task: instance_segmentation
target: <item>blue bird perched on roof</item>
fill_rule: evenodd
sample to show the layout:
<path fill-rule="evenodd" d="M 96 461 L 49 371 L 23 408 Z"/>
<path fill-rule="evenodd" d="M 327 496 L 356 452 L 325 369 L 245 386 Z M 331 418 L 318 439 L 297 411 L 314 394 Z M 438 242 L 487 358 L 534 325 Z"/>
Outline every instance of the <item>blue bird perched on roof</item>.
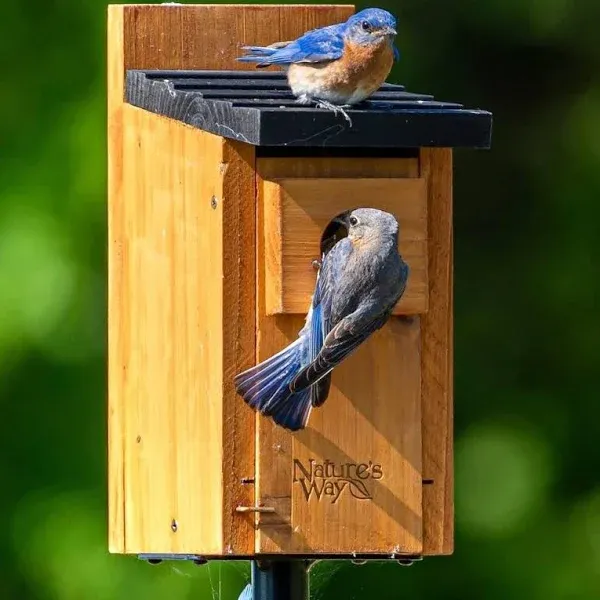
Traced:
<path fill-rule="evenodd" d="M 369 8 L 355 14 L 345 22 L 309 31 L 294 41 L 276 42 L 267 47 L 253 46 L 242 47 L 248 53 L 237 59 L 242 62 L 253 62 L 259 68 L 275 65 L 286 69 L 288 82 L 294 95 L 301 104 L 316 103 L 318 107 L 340 112 L 351 123 L 344 109 L 364 101 L 380 88 L 388 76 L 394 61 L 399 58 L 399 51 L 394 45 L 396 30 L 396 20 L 392 14 L 380 8 Z"/>

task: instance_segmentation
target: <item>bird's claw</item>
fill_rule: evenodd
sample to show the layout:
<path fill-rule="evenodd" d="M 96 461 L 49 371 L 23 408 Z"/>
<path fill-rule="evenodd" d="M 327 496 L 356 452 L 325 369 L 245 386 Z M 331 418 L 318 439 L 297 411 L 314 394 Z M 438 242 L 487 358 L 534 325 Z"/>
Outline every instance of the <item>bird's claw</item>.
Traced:
<path fill-rule="evenodd" d="M 320 260 L 316 259 L 314 259 L 311 264 L 315 270 L 320 270 L 322 266 L 322 264 Z"/>
<path fill-rule="evenodd" d="M 302 94 L 296 98 L 296 103 L 302 105 L 310 104 L 311 103 L 311 99 L 308 95 L 304 94 Z"/>
<path fill-rule="evenodd" d="M 340 114 L 344 117 L 349 124 L 350 127 L 352 127 L 352 121 L 351 119 L 344 109 L 346 108 L 350 108 L 350 105 L 336 105 L 324 100 L 318 100 L 315 107 L 333 111 L 335 115 Z"/>

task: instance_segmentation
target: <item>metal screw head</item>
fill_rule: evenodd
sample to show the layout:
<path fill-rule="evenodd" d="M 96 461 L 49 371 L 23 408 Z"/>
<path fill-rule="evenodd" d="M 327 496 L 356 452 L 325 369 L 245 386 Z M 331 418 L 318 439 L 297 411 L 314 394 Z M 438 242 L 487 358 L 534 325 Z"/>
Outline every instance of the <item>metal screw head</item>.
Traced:
<path fill-rule="evenodd" d="M 218 205 L 218 202 L 216 197 L 214 196 L 212 196 L 211 201 L 211 205 L 212 209 L 216 209 Z"/>
<path fill-rule="evenodd" d="M 171 529 L 174 533 L 177 532 L 178 528 L 178 524 L 176 520 L 174 519 L 172 519 L 171 525 Z"/>

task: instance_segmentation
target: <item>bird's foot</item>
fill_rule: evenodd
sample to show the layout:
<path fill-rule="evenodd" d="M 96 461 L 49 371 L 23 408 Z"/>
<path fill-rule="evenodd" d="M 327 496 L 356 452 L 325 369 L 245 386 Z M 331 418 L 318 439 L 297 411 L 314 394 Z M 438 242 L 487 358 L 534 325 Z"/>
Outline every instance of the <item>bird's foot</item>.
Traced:
<path fill-rule="evenodd" d="M 313 268 L 318 271 L 319 270 L 321 269 L 322 265 L 321 261 L 317 259 L 314 259 L 311 264 L 312 264 Z"/>
<path fill-rule="evenodd" d="M 315 107 L 333 111 L 335 115 L 340 114 L 344 117 L 349 124 L 350 127 L 352 127 L 352 121 L 351 119 L 344 109 L 350 108 L 352 106 L 347 104 L 343 105 L 336 105 L 324 100 L 318 100 Z"/>
<path fill-rule="evenodd" d="M 311 98 L 307 95 L 306 94 L 302 94 L 296 98 L 296 103 L 303 105 L 309 104 L 312 102 Z"/>

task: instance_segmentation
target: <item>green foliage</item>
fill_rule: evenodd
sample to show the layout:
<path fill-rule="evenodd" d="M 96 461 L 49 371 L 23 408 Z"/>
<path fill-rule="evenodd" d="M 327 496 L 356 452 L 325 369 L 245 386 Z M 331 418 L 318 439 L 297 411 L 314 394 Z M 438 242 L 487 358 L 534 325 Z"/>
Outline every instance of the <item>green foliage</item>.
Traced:
<path fill-rule="evenodd" d="M 401 598 L 587 600 L 600 597 L 600 451 L 600 409 L 597 380 L 600 352 L 599 270 L 600 230 L 600 49 L 597 33 L 600 3 L 559 0 L 408 0 L 386 6 L 399 16 L 401 59 L 391 79 L 418 91 L 492 110 L 495 126 L 491 152 L 457 151 L 455 160 L 456 458 L 457 545 L 453 557 L 426 560 L 408 569 L 392 564 L 319 563 L 313 570 L 313 597 L 325 600 L 334 598 L 392 600 Z M 3 491 L 0 502 L 5 525 L 0 533 L 0 597 L 24 600 L 180 600 L 196 598 L 237 598 L 249 574 L 245 565 L 215 564 L 208 568 L 174 564 L 153 567 L 129 557 L 109 556 L 106 551 L 105 377 L 106 281 L 105 3 L 97 1 L 33 2 L 4 3 L 0 51 L 4 57 L 0 129 L 0 402 L 0 475 Z"/>

